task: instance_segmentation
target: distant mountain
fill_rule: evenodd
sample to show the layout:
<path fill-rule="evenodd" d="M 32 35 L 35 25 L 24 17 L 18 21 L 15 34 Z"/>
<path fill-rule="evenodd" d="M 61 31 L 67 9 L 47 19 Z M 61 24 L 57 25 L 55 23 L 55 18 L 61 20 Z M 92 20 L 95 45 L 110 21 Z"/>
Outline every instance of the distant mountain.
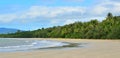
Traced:
<path fill-rule="evenodd" d="M 0 28 L 0 34 L 3 34 L 14 33 L 18 31 L 18 29 L 8 28 Z"/>

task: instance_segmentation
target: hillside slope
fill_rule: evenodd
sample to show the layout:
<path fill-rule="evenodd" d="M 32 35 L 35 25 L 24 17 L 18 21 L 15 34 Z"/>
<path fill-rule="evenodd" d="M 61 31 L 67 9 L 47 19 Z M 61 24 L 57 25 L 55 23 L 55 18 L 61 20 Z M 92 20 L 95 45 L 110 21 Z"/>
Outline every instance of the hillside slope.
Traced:
<path fill-rule="evenodd" d="M 44 29 L 44 28 L 32 31 L 20 32 L 15 33 L 11 34 L 4 35 L 0 35 L 0 37 L 12 37 L 19 38 L 17 37 L 22 38 L 81 38 L 86 39 L 84 38 L 89 39 L 120 39 L 120 16 L 114 16 L 110 13 L 108 13 L 107 17 L 101 22 L 100 22 L 96 20 L 92 20 L 88 22 L 76 22 L 72 24 L 61 26 L 56 26 L 49 28 Z"/>
<path fill-rule="evenodd" d="M 14 33 L 18 31 L 18 29 L 6 28 L 0 28 L 0 34 L 3 34 Z"/>

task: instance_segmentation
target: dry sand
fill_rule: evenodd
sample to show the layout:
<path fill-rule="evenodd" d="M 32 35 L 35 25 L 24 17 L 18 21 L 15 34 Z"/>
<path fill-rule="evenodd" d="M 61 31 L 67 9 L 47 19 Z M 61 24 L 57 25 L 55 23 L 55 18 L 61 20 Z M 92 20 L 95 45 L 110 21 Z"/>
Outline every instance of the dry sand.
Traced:
<path fill-rule="evenodd" d="M 26 52 L 14 52 L 0 53 L 0 58 L 120 58 L 120 40 L 96 40 L 80 39 L 81 40 L 75 39 L 58 39 L 60 40 L 56 39 L 52 39 L 52 40 L 63 41 L 68 42 L 83 43 L 89 43 L 86 45 L 87 47 L 72 49 L 65 49 L 49 50 L 41 50 Z M 40 37 L 39 39 L 37 38 L 38 41 L 40 39 L 41 41 Z"/>

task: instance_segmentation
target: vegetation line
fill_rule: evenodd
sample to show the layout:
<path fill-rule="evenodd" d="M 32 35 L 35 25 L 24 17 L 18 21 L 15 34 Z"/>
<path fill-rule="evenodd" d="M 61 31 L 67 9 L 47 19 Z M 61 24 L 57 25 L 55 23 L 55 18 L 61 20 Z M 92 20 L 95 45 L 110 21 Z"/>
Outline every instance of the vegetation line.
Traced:
<path fill-rule="evenodd" d="M 61 26 L 56 26 L 49 28 L 44 29 L 44 28 L 32 31 L 26 31 L 22 32 L 24 31 L 19 31 L 15 33 L 7 34 L 0 34 L 0 37 L 5 38 L 74 38 L 89 39 L 87 38 L 92 39 L 120 39 L 120 16 L 113 16 L 112 13 L 108 13 L 107 17 L 101 22 L 100 22 L 97 20 L 92 20 L 88 22 L 76 22 L 72 24 Z"/>

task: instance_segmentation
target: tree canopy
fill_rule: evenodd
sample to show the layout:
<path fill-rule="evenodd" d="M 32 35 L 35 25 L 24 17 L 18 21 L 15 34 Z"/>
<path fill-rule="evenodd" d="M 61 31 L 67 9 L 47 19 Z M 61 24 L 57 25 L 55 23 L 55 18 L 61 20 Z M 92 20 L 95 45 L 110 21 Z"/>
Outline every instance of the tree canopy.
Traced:
<path fill-rule="evenodd" d="M 120 39 L 120 16 L 113 16 L 112 13 L 108 13 L 107 18 L 101 22 L 100 23 L 97 19 L 86 22 L 81 22 L 79 21 L 68 25 L 60 26 L 56 26 L 48 28 L 45 28 L 44 30 L 44 28 L 32 31 L 25 31 L 19 32 L 8 34 L 1 34 L 0 37 L 7 38 L 74 38 L 89 39 Z"/>

